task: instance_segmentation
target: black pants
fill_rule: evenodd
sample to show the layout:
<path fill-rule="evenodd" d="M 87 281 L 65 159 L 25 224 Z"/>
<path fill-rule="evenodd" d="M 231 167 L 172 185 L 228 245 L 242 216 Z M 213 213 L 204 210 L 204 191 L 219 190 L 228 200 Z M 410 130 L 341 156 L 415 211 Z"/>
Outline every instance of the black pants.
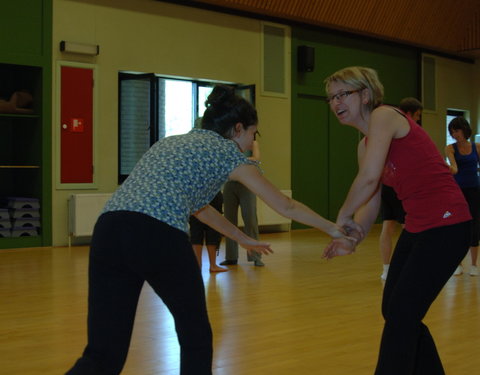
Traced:
<path fill-rule="evenodd" d="M 480 235 L 480 187 L 473 187 L 471 188 L 463 188 L 461 189 L 469 207 L 470 213 L 473 219 L 472 222 L 472 229 L 470 246 L 475 247 L 479 245 Z"/>
<path fill-rule="evenodd" d="M 466 222 L 459 224 L 436 228 L 417 233 L 410 233 L 403 229 L 395 248 L 384 290 L 382 306 L 382 312 L 385 319 L 385 324 L 382 337 L 378 362 L 375 375 L 441 375 L 445 373 L 433 339 L 426 325 L 422 321 L 429 308 L 453 273 L 457 266 L 467 253 L 469 247 L 471 223 Z"/>
<path fill-rule="evenodd" d="M 193 215 L 189 217 L 190 231 L 190 240 L 193 245 L 213 245 L 219 248 L 221 241 L 222 235 L 218 232 L 204 223 L 200 221 Z M 223 213 L 222 207 L 223 205 L 223 195 L 220 191 L 209 204 L 219 212 Z"/>
<path fill-rule="evenodd" d="M 102 215 L 98 220 L 95 227 L 91 245 L 89 271 L 88 344 L 82 356 L 67 375 L 112 375 L 120 373 L 125 363 L 128 351 L 139 297 L 144 281 L 147 281 L 164 302 L 174 317 L 176 330 L 181 350 L 181 375 L 210 375 L 212 362 L 212 333 L 207 313 L 204 287 L 200 271 L 187 234 L 146 215 L 130 212 L 111 212 Z"/>

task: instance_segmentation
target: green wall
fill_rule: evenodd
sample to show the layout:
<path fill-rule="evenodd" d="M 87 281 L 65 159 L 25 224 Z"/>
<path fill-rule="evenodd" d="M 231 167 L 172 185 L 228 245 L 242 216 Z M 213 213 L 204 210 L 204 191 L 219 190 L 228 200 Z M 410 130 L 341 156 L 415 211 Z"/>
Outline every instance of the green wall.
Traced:
<path fill-rule="evenodd" d="M 19 0 L 10 2 L 2 2 L 2 8 L 0 14 L 0 66 L 2 70 L 12 72 L 16 85 L 24 83 L 25 88 L 31 89 L 34 97 L 35 114 L 31 116 L 9 116 L 22 126 L 27 122 L 21 135 L 14 134 L 12 138 L 14 146 L 22 150 L 30 162 L 40 167 L 40 173 L 11 170 L 10 175 L 20 175 L 14 192 L 20 195 L 33 195 L 40 198 L 41 212 L 41 236 L 14 238 L 1 238 L 0 243 L 0 248 L 43 246 L 52 245 L 52 220 L 51 205 L 52 187 L 51 180 L 52 162 L 51 158 L 52 138 L 51 130 L 52 116 L 52 5 L 52 0 Z M 0 87 L 0 92 L 8 92 L 8 87 Z M 2 80 L 3 84 L 11 78 L 4 75 Z M 29 118 L 36 119 L 30 122 Z"/>
<path fill-rule="evenodd" d="M 361 137 L 359 132 L 351 127 L 340 125 L 326 103 L 323 81 L 327 76 L 344 67 L 356 65 L 366 66 L 376 69 L 385 88 L 385 103 L 396 105 L 403 97 L 410 96 L 419 97 L 420 72 L 418 51 L 414 49 L 332 32 L 293 27 L 292 32 L 292 189 L 294 198 L 304 202 L 322 215 L 334 221 L 357 171 L 357 144 Z M 315 49 L 315 67 L 313 72 L 297 72 L 297 46 L 306 45 Z M 293 228 L 305 228 L 301 224 L 294 223 Z"/>

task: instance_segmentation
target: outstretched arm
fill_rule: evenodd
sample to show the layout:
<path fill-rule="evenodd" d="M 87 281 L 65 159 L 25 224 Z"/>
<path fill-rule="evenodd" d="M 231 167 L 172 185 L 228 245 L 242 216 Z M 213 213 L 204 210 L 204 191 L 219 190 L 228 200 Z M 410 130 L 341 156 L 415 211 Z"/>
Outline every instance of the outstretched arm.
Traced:
<path fill-rule="evenodd" d="M 371 113 L 368 136 L 368 146 L 365 137 L 359 144 L 358 151 L 359 171 L 352 185 L 345 201 L 337 216 L 337 224 L 343 227 L 349 236 L 356 238 L 356 242 L 341 240 L 333 240 L 324 251 L 324 258 L 331 258 L 335 256 L 351 254 L 360 241 L 365 237 L 378 214 L 381 198 L 380 178 L 384 167 L 391 141 L 396 136 L 404 136 L 409 130 L 409 126 L 405 119 L 391 108 L 380 108 Z"/>
<path fill-rule="evenodd" d="M 338 214 L 337 220 L 337 224 L 341 226 L 347 225 L 348 226 L 353 225 L 353 216 L 360 208 L 373 198 L 378 189 L 379 184 L 391 142 L 394 137 L 398 137 L 405 136 L 410 129 L 407 120 L 393 109 L 388 107 L 379 107 L 372 112 L 369 123 L 368 138 L 368 144 L 363 139 L 359 145 L 358 153 L 359 161 L 359 171 L 350 189 L 346 199 Z"/>
<path fill-rule="evenodd" d="M 335 238 L 344 237 L 344 231 L 336 224 L 322 217 L 305 205 L 286 196 L 260 173 L 257 167 L 251 165 L 243 164 L 235 169 L 230 175 L 230 179 L 238 181 L 244 185 L 278 213 L 283 216 L 304 224 L 314 227 L 326 233 Z"/>
<path fill-rule="evenodd" d="M 243 247 L 249 251 L 253 251 L 257 253 L 268 254 L 273 252 L 268 243 L 258 241 L 248 236 L 229 221 L 214 208 L 208 205 L 193 214 L 197 219 L 219 232 L 237 242 Z"/>

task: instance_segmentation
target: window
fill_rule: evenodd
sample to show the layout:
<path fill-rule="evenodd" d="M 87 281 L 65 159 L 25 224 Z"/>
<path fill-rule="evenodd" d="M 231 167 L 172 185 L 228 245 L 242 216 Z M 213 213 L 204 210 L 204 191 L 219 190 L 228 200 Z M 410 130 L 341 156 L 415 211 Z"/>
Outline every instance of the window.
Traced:
<path fill-rule="evenodd" d="M 170 78 L 151 74 L 128 73 L 120 72 L 119 77 L 119 163 L 118 184 L 122 183 L 127 177 L 142 155 L 158 140 L 164 137 L 186 133 L 194 127 L 196 120 L 202 116 L 205 109 L 205 101 L 217 82 Z M 227 83 L 236 87 L 237 93 L 254 103 L 255 99 L 255 85 L 242 86 L 237 84 Z"/>

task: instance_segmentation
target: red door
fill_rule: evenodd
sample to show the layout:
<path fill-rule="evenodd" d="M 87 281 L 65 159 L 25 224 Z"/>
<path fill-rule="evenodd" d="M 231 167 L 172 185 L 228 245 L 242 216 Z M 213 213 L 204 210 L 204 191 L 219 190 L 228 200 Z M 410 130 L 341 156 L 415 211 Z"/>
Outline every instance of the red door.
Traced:
<path fill-rule="evenodd" d="M 60 183 L 93 183 L 93 69 L 61 66 L 61 128 Z"/>

